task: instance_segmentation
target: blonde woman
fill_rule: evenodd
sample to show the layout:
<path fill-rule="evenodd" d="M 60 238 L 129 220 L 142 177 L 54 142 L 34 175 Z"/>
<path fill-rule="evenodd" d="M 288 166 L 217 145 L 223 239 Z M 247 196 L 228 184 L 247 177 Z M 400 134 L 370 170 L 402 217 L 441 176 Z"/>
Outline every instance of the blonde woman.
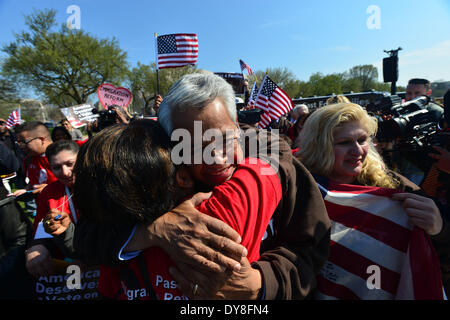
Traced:
<path fill-rule="evenodd" d="M 326 106 L 315 111 L 306 121 L 300 136 L 300 150 L 298 154 L 304 164 L 313 174 L 323 194 L 329 216 L 333 223 L 329 259 L 318 278 L 318 288 L 316 298 L 325 299 L 442 299 L 442 284 L 440 280 L 439 264 L 433 248 L 430 244 L 429 236 L 439 236 L 443 228 L 443 224 L 439 210 L 432 200 L 410 191 L 418 191 L 418 187 L 403 177 L 388 170 L 373 144 L 372 139 L 377 130 L 377 120 L 369 116 L 361 106 L 349 102 Z M 380 270 L 380 282 L 373 284 L 377 290 L 366 283 L 370 275 L 366 271 L 375 266 L 375 271 Z M 429 288 L 434 288 L 424 292 L 416 283 L 424 283 L 430 279 Z M 423 266 L 432 274 L 416 273 L 416 269 Z M 410 256 L 423 255 L 416 261 L 412 261 Z"/>

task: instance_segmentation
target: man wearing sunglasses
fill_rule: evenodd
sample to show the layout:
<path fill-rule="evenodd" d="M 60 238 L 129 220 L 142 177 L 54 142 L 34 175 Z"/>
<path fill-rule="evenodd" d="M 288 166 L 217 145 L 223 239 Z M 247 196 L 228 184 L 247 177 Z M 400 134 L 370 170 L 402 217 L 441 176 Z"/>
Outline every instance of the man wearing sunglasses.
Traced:
<path fill-rule="evenodd" d="M 48 128 L 41 122 L 33 121 L 31 122 L 27 122 L 16 127 L 15 131 L 17 135 L 17 140 L 16 142 L 26 155 L 24 162 L 24 168 L 26 176 L 29 180 L 26 189 L 20 189 L 14 192 L 13 195 L 18 196 L 23 194 L 28 191 L 32 191 L 33 195 L 39 195 L 40 193 L 46 185 L 57 180 L 51 170 L 45 154 L 46 149 L 52 142 Z"/>

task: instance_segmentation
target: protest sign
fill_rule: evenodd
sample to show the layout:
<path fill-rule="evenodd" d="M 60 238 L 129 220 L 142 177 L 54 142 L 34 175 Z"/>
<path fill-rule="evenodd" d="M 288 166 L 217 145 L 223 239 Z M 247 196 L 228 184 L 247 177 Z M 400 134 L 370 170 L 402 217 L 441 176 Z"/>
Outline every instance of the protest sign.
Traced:
<path fill-rule="evenodd" d="M 213 73 L 221 77 L 227 81 L 233 88 L 236 94 L 240 94 L 244 93 L 244 77 L 243 73 L 232 73 L 218 72 Z"/>
<path fill-rule="evenodd" d="M 98 267 L 80 267 L 81 272 L 78 275 L 76 272 L 70 271 L 73 267 L 78 268 L 78 265 L 61 260 L 53 259 L 53 262 L 55 271 L 52 275 L 46 276 L 42 276 L 35 281 L 35 299 L 40 300 L 94 300 L 99 298 L 97 287 L 98 287 L 98 280 L 100 275 L 100 271 Z M 73 288 L 72 283 L 72 278 L 79 277 L 79 284 L 78 288 Z"/>
<path fill-rule="evenodd" d="M 62 108 L 61 111 L 74 128 L 78 128 L 86 125 L 86 122 L 91 122 L 95 120 L 98 116 L 98 114 L 93 114 L 92 112 L 93 106 L 89 104 L 81 104 L 83 105 L 78 105 L 66 108 Z"/>
<path fill-rule="evenodd" d="M 120 87 L 118 88 L 111 84 L 105 83 L 98 87 L 97 92 L 99 100 L 105 109 L 107 109 L 111 106 L 121 106 L 126 112 L 128 106 L 131 102 L 132 96 L 131 92 L 128 89 Z"/>

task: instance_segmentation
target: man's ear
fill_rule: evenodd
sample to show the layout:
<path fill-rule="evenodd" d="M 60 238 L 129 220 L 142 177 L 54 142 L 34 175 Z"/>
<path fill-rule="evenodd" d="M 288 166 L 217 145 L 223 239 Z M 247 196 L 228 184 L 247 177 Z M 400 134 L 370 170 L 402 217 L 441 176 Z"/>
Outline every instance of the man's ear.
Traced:
<path fill-rule="evenodd" d="M 187 166 L 182 165 L 177 168 L 176 177 L 177 186 L 183 189 L 190 189 L 194 187 L 194 182 L 191 176 L 186 167 Z"/>
<path fill-rule="evenodd" d="M 429 96 L 431 95 L 432 91 L 432 89 L 431 89 L 427 91 L 426 95 Z"/>

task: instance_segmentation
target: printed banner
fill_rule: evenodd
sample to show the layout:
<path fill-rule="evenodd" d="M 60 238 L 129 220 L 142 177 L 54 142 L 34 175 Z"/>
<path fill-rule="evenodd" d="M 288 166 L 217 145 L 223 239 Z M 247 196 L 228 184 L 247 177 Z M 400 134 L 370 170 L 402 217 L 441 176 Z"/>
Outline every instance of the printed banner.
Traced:
<path fill-rule="evenodd" d="M 221 77 L 227 81 L 233 88 L 236 94 L 243 94 L 244 92 L 244 77 L 243 73 L 232 73 L 218 72 L 213 73 Z"/>
<path fill-rule="evenodd" d="M 86 122 L 93 122 L 97 117 L 98 119 L 98 114 L 93 114 L 92 110 L 94 107 L 90 104 L 81 104 L 83 105 L 78 105 L 66 108 L 60 108 L 61 111 L 74 128 L 78 128 L 86 125 Z"/>
<path fill-rule="evenodd" d="M 87 267 L 81 266 L 61 260 L 53 259 L 53 262 L 55 270 L 54 274 L 47 276 L 42 276 L 37 280 L 35 282 L 35 299 L 40 300 L 94 300 L 99 298 L 97 287 L 98 287 L 98 280 L 100 275 L 100 271 L 98 267 Z M 73 288 L 73 284 L 78 282 L 79 280 L 79 288 Z M 78 269 L 81 272 L 74 271 L 70 268 Z"/>

